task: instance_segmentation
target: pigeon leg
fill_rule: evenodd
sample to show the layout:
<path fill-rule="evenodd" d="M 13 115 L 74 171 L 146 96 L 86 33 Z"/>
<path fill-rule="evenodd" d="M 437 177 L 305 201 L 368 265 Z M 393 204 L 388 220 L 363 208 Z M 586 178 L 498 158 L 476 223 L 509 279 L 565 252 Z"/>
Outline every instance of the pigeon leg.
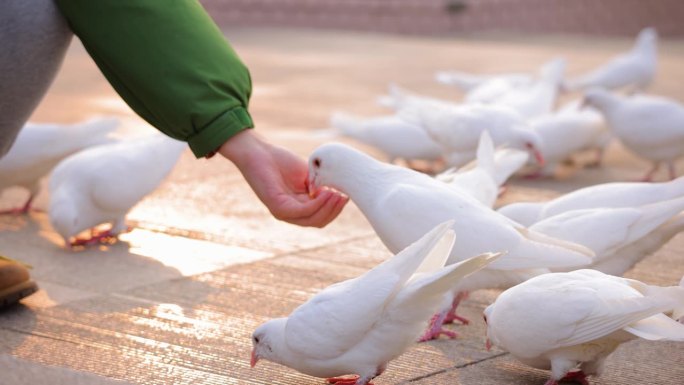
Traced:
<path fill-rule="evenodd" d="M 30 211 L 33 199 L 35 195 L 31 194 L 28 199 L 22 207 L 18 208 L 16 208 L 0 211 L 0 215 L 21 215 L 26 214 Z"/>
<path fill-rule="evenodd" d="M 676 173 L 675 166 L 673 161 L 669 161 L 668 164 L 668 168 L 669 172 L 670 180 L 672 180 L 676 179 Z"/>
<path fill-rule="evenodd" d="M 455 332 L 447 330 L 442 327 L 448 311 L 444 311 L 434 315 L 430 321 L 430 325 L 423 335 L 419 338 L 418 342 L 424 342 L 435 339 L 438 339 L 440 335 L 444 334 L 445 335 L 452 339 L 458 337 L 458 334 Z"/>
<path fill-rule="evenodd" d="M 361 378 L 357 374 L 353 376 L 341 377 L 337 377 L 327 378 L 326 380 L 328 384 L 339 385 L 374 385 L 368 381 L 370 380 L 366 378 Z"/>
<path fill-rule="evenodd" d="M 643 182 L 651 182 L 653 178 L 653 175 L 658 171 L 660 164 L 660 162 L 655 162 L 654 165 L 641 180 Z"/>
<path fill-rule="evenodd" d="M 453 300 L 451 309 L 448 312 L 444 321 L 444 324 L 448 324 L 452 323 L 456 320 L 460 321 L 463 325 L 467 325 L 471 322 L 467 318 L 460 316 L 456 314 L 456 310 L 462 300 L 468 299 L 468 292 L 459 292 Z"/>
<path fill-rule="evenodd" d="M 92 228 L 90 238 L 76 238 L 70 243 L 71 247 L 88 246 L 98 244 L 112 244 L 116 242 L 118 233 L 113 231 L 109 229 L 102 231 L 98 231 Z"/>
<path fill-rule="evenodd" d="M 560 380 L 563 381 L 570 381 L 581 384 L 582 385 L 589 385 L 589 382 L 586 375 L 583 371 L 579 370 L 581 371 L 575 371 L 569 372 Z"/>

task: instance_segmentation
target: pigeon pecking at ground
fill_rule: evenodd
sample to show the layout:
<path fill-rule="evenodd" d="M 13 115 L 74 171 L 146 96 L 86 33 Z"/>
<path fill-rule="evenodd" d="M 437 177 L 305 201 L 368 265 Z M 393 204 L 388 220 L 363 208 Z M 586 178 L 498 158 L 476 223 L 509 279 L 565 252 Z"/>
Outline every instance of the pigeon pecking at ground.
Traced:
<path fill-rule="evenodd" d="M 605 359 L 621 344 L 636 338 L 660 341 L 684 341 L 684 326 L 662 313 L 684 307 L 684 287 L 679 286 L 665 287 L 650 286 L 639 281 L 607 275 L 597 271 L 585 269 L 566 273 L 554 273 L 538 276 L 505 291 L 483 312 L 487 326 L 487 347 L 495 345 L 507 351 L 522 363 L 540 369 L 551 370 L 551 376 L 545 385 L 556 385 L 563 379 L 571 379 L 587 385 L 586 375 L 599 375 L 603 372 Z"/>
<path fill-rule="evenodd" d="M 186 144 L 156 132 L 154 135 L 91 148 L 75 154 L 62 161 L 55 169 L 50 179 L 49 187 L 50 193 L 49 216 L 51 224 L 63 238 L 67 246 L 80 246 L 99 242 L 101 239 L 113 237 L 126 229 L 125 216 L 131 208 L 160 185 L 176 164 Z M 75 238 L 81 232 L 105 223 L 111 223 L 111 228 L 98 234 L 93 230 L 90 238 L 84 239 Z"/>
<path fill-rule="evenodd" d="M 429 317 L 441 305 L 445 294 L 463 277 L 480 269 L 496 259 L 500 254 L 483 254 L 453 265 L 444 266 L 456 238 L 448 222 L 439 225 L 395 256 L 360 276 L 328 287 L 294 310 L 288 317 L 273 319 L 259 326 L 252 335 L 253 348 L 251 358 L 252 368 L 261 359 L 272 361 L 316 377 L 330 377 L 327 383 L 365 385 L 384 372 L 389 362 L 400 355 L 414 342 Z M 354 308 L 352 314 L 343 310 Z"/>

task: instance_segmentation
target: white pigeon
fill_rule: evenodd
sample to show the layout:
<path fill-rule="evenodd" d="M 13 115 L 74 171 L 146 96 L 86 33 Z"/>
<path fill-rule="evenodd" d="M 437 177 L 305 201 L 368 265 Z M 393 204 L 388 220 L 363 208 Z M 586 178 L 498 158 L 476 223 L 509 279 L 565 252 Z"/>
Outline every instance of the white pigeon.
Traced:
<path fill-rule="evenodd" d="M 528 153 L 522 151 L 504 148 L 495 151 L 491 138 L 485 130 L 481 136 L 478 148 L 476 161 L 470 163 L 459 169 L 452 168 L 435 176 L 436 179 L 446 183 L 451 186 L 471 195 L 486 206 L 493 207 L 503 185 L 510 176 L 527 162 Z"/>
<path fill-rule="evenodd" d="M 553 111 L 561 85 L 566 65 L 565 59 L 556 58 L 543 65 L 536 80 L 527 85 L 512 87 L 500 80 L 493 81 L 485 84 L 469 92 L 465 99 L 466 103 L 483 103 L 507 106 L 515 110 L 527 119 L 545 115 Z"/>
<path fill-rule="evenodd" d="M 569 90 L 580 90 L 598 87 L 610 89 L 631 88 L 632 92 L 645 90 L 652 82 L 656 74 L 657 60 L 657 45 L 658 37 L 654 28 L 645 28 L 639 33 L 632 49 L 628 52 L 618 56 L 591 72 L 567 81 L 564 87 Z"/>
<path fill-rule="evenodd" d="M 56 164 L 66 157 L 85 148 L 108 143 L 115 141 L 109 134 L 120 124 L 117 118 L 99 118 L 72 125 L 54 124 L 42 124 L 28 123 L 22 128 L 9 152 L 0 159 L 0 192 L 7 188 L 14 186 L 20 186 L 28 190 L 30 196 L 22 207 L 5 211 L 2 213 L 23 214 L 29 211 L 32 203 L 40 188 L 40 180 L 48 174 Z"/>
<path fill-rule="evenodd" d="M 173 168 L 178 160 L 186 144 L 156 132 L 154 135 L 86 149 L 65 159 L 56 167 L 51 176 L 49 186 L 50 193 L 49 216 L 52 226 L 64 239 L 66 245 L 76 246 L 94 243 L 102 239 L 115 236 L 126 228 L 124 220 L 128 211 L 147 195 L 156 189 Z M 111 223 L 111 228 L 103 233 L 93 235 L 91 239 L 71 239 L 83 231 L 105 223 Z"/>
<path fill-rule="evenodd" d="M 625 246 L 613 253 L 612 257 L 604 258 L 591 265 L 593 269 L 612 275 L 621 276 L 643 259 L 657 251 L 675 236 L 684 230 L 684 213 L 680 213 L 645 236 L 635 242 Z"/>
<path fill-rule="evenodd" d="M 252 335 L 251 367 L 254 367 L 260 358 L 278 363 L 315 377 L 337 377 L 328 379 L 328 383 L 364 385 L 384 372 L 389 362 L 403 353 L 415 340 L 431 314 L 440 306 L 445 294 L 463 277 L 483 267 L 501 254 L 483 254 L 460 263 L 444 267 L 455 237 L 450 229 L 451 223 L 443 223 L 393 257 L 360 276 L 328 287 L 294 310 L 288 317 L 273 319 L 259 326 Z M 355 374 L 355 378 L 337 376 Z"/>
<path fill-rule="evenodd" d="M 482 132 L 488 131 L 495 146 L 506 146 L 510 148 L 528 151 L 534 156 L 538 163 L 543 164 L 541 137 L 529 130 L 527 124 L 520 114 L 508 107 L 493 105 L 441 105 L 431 102 L 411 103 L 400 109 L 400 116 L 408 121 L 419 125 L 442 147 L 446 162 L 453 167 L 462 166 L 475 158 L 478 144 Z"/>
<path fill-rule="evenodd" d="M 612 274 L 616 271 L 605 271 L 600 267 L 615 266 L 620 266 L 626 271 L 640 260 L 633 260 L 629 254 L 623 250 L 642 241 L 650 244 L 654 243 L 649 238 L 651 233 L 658 230 L 664 224 L 675 217 L 684 210 L 684 196 L 675 199 L 633 207 L 611 208 L 599 208 L 575 210 L 565 212 L 540 221 L 529 227 L 529 229 L 556 238 L 580 244 L 591 249 L 596 254 L 593 264 L 585 267 Z M 654 236 L 662 239 L 663 231 Z M 551 269 L 557 271 L 569 271 L 566 269 Z M 649 255 L 644 253 L 641 258 Z"/>
<path fill-rule="evenodd" d="M 540 369 L 552 370 L 546 385 L 557 385 L 561 379 L 574 379 L 586 384 L 587 375 L 599 375 L 603 372 L 605 360 L 620 344 L 636 338 L 659 341 L 684 341 L 684 326 L 663 314 L 684 305 L 684 286 L 663 287 L 651 286 L 638 281 L 607 275 L 597 271 L 584 269 L 566 273 L 556 273 L 541 275 L 505 291 L 484 312 L 487 329 L 487 346 L 495 345 L 507 351 L 522 363 Z"/>
<path fill-rule="evenodd" d="M 481 75 L 457 71 L 440 71 L 435 73 L 435 80 L 439 83 L 446 85 L 453 86 L 464 92 L 469 92 L 486 84 L 493 83 L 499 83 L 504 84 L 508 87 L 515 87 L 529 85 L 534 79 L 531 74 L 519 73 L 510 73 L 486 75 Z"/>
<path fill-rule="evenodd" d="M 590 108 L 579 109 L 579 102 L 575 101 L 568 104 L 556 113 L 546 115 L 530 120 L 530 129 L 535 132 L 541 137 L 542 143 L 541 150 L 545 163 L 544 167 L 538 169 L 532 176 L 549 176 L 553 174 L 558 164 L 570 158 L 576 153 L 587 150 L 593 150 L 597 152 L 595 165 L 600 165 L 605 148 L 610 140 L 611 136 L 600 113 Z"/>
<path fill-rule="evenodd" d="M 332 115 L 330 121 L 331 126 L 338 130 L 341 135 L 355 139 L 378 149 L 387 155 L 391 164 L 399 158 L 409 163 L 413 160 L 419 160 L 436 161 L 441 159 L 441 148 L 426 133 L 423 129 L 394 115 L 371 118 L 361 118 L 339 112 Z"/>
<path fill-rule="evenodd" d="M 402 88 L 393 83 L 388 86 L 388 94 L 379 97 L 377 101 L 380 106 L 397 111 L 404 109 L 410 106 L 420 105 L 421 106 L 434 106 L 449 107 L 458 106 L 455 103 L 442 99 L 415 93 Z"/>
<path fill-rule="evenodd" d="M 606 208 L 641 206 L 647 204 L 676 198 L 684 195 L 684 176 L 672 181 L 659 183 L 630 182 L 618 183 L 610 183 L 595 185 L 576 190 L 546 202 L 525 202 L 513 203 L 500 208 L 496 211 L 525 226 L 529 226 L 543 219 L 572 210 L 606 207 Z"/>
<path fill-rule="evenodd" d="M 629 149 L 637 155 L 653 162 L 654 166 L 644 177 L 644 181 L 650 181 L 662 162 L 667 162 L 671 179 L 675 178 L 674 162 L 684 155 L 684 105 L 674 100 L 655 96 L 637 95 L 630 97 L 619 96 L 602 89 L 593 89 L 586 92 L 585 97 L 585 103 L 594 107 L 601 111 L 613 134 Z"/>
<path fill-rule="evenodd" d="M 321 146 L 312 153 L 309 160 L 309 191 L 315 191 L 321 186 L 331 187 L 346 194 L 360 209 L 387 248 L 394 253 L 398 252 L 437 224 L 447 220 L 456 219 L 453 227 L 461 239 L 452 250 L 448 263 L 454 263 L 488 251 L 507 251 L 508 255 L 496 261 L 481 271 L 468 278 L 468 284 L 458 290 L 463 291 L 497 287 L 511 284 L 510 274 L 523 270 L 557 267 L 581 266 L 591 263 L 593 253 L 583 246 L 555 239 L 527 229 L 485 206 L 469 195 L 461 192 L 434 178 L 412 170 L 380 162 L 361 152 L 343 144 L 329 143 Z"/>

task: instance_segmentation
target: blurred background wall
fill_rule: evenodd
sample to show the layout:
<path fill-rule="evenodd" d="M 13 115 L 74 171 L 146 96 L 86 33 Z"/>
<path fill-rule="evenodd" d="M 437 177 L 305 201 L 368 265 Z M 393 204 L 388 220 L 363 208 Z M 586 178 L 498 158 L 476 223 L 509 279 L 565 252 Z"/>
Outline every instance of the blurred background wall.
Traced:
<path fill-rule="evenodd" d="M 488 32 L 559 33 L 624 36 L 632 36 L 645 26 L 654 26 L 661 36 L 684 36 L 684 0 L 200 0 L 221 26 L 283 26 L 346 29 L 414 34 L 474 33 Z"/>

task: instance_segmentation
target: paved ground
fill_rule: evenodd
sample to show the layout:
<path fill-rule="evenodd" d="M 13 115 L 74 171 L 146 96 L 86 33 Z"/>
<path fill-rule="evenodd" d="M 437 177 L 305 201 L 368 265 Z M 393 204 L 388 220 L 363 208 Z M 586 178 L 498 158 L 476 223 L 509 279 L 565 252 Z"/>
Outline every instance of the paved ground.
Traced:
<path fill-rule="evenodd" d="M 250 332 L 268 318 L 283 316 L 318 290 L 334 282 L 355 276 L 389 256 L 359 211 L 351 204 L 334 224 L 325 229 L 303 229 L 273 220 L 259 203 L 233 167 L 218 159 L 195 161 L 187 151 L 166 184 L 136 207 L 127 218 L 134 230 L 115 245 L 75 252 L 65 250 L 41 211 L 26 217 L 0 217 L 0 251 L 31 264 L 42 290 L 17 307 L 0 313 L 0 384 L 108 384 L 113 379 L 139 384 L 323 384 L 320 380 L 268 363 L 249 369 Z M 227 30 L 227 35 L 250 67 L 256 85 L 251 108 L 261 133 L 305 156 L 326 138 L 313 130 L 325 126 L 331 110 L 342 109 L 367 115 L 383 112 L 372 103 L 389 81 L 423 92 L 456 99 L 457 92 L 432 83 L 433 70 L 455 68 L 484 72 L 532 69 L 554 55 L 563 54 L 570 60 L 570 73 L 587 69 L 631 44 L 626 40 L 584 40 L 552 37 L 528 38 L 413 38 L 314 31 L 256 30 Z M 457 341 L 441 340 L 415 346 L 394 362 L 375 384 L 542 384 L 548 374 L 521 366 L 500 350 L 484 351 L 482 310 L 498 293 L 491 290 L 475 293 L 462 309 L 474 322 L 469 326 L 454 326 L 462 335 Z M 33 118 L 37 121 L 74 122 L 96 114 L 120 115 L 125 135 L 152 132 L 118 100 L 78 43 L 74 43 L 58 80 Z M 635 341 L 622 346 L 608 362 L 606 375 L 594 384 L 682 384 L 684 351 L 682 344 Z M 598 170 L 564 170 L 559 181 L 515 181 L 502 201 L 544 199 L 592 183 L 632 179 L 640 176 L 647 166 L 615 145 L 610 148 L 605 168 Z M 675 284 L 684 273 L 684 237 L 679 236 L 627 274 L 652 284 Z M 653 91 L 684 100 L 684 43 L 674 40 L 661 45 L 660 74 Z M 1 208 L 19 203 L 25 195 L 17 189 L 0 197 Z M 44 208 L 48 199 L 43 193 L 37 203 Z"/>

